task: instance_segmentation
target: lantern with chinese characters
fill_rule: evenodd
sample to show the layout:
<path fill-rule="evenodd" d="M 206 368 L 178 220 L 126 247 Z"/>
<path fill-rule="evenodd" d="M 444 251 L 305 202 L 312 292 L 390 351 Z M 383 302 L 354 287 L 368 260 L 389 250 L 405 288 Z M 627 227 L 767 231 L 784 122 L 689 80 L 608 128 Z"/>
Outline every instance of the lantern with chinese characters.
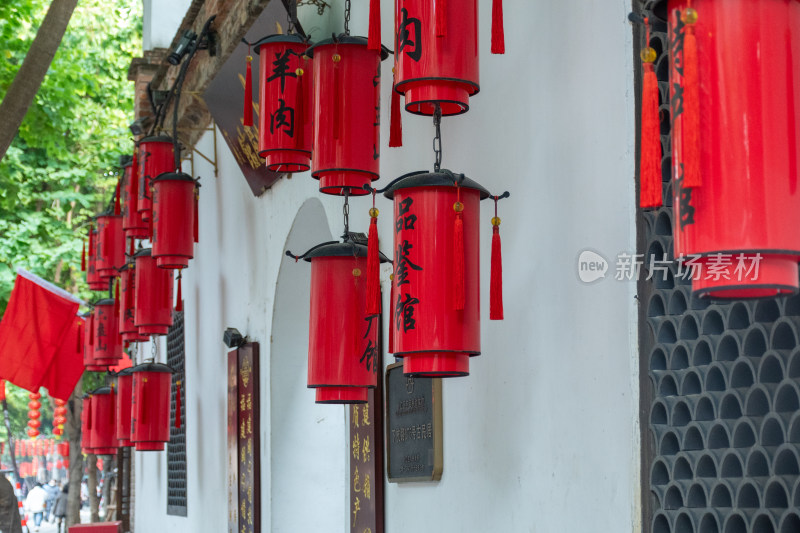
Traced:
<path fill-rule="evenodd" d="M 172 375 L 173 371 L 170 367 L 157 363 L 144 363 L 131 369 L 132 377 L 132 428 L 131 439 L 134 443 L 137 451 L 159 451 L 164 449 L 164 444 L 169 441 L 170 425 L 170 402 Z"/>
<path fill-rule="evenodd" d="M 255 52 L 260 55 L 259 138 L 259 155 L 265 158 L 267 169 L 274 172 L 300 172 L 310 169 L 312 135 L 313 80 L 311 59 L 304 54 L 310 44 L 295 34 L 267 36 L 254 44 Z"/>
<path fill-rule="evenodd" d="M 98 455 L 113 454 L 117 453 L 118 442 L 116 438 L 116 410 L 115 395 L 112 387 L 102 387 L 91 392 L 91 400 L 89 430 L 89 445 L 91 452 Z"/>
<path fill-rule="evenodd" d="M 308 367 L 308 388 L 316 388 L 316 403 L 366 403 L 368 389 L 377 385 L 379 315 L 368 316 L 366 310 L 367 280 L 367 246 L 349 240 L 341 243 L 326 243 L 313 248 L 301 257 L 311 263 L 311 292 Z M 380 262 L 387 262 L 387 258 L 381 255 Z"/>
<path fill-rule="evenodd" d="M 139 165 L 138 180 L 139 187 L 137 201 L 137 208 L 143 221 L 150 221 L 152 214 L 152 206 L 150 186 L 152 179 L 163 173 L 175 171 L 174 146 L 172 138 L 167 136 L 150 136 L 142 139 L 139 143 L 138 161 Z"/>
<path fill-rule="evenodd" d="M 126 238 L 145 239 L 150 238 L 150 224 L 142 218 L 142 212 L 138 212 L 139 177 L 138 151 L 134 151 L 133 157 L 128 156 L 123 162 L 124 173 L 121 184 L 122 226 Z"/>
<path fill-rule="evenodd" d="M 119 327 L 122 341 L 127 342 L 145 342 L 149 340 L 149 337 L 139 334 L 139 331 L 134 322 L 135 314 L 135 260 L 130 259 L 122 269 L 120 275 Z"/>
<path fill-rule="evenodd" d="M 173 322 L 172 313 L 173 289 L 173 275 L 171 270 L 158 268 L 156 261 L 151 254 L 151 249 L 142 249 L 135 254 L 135 304 L 134 323 L 142 336 L 161 335 L 166 335 Z"/>
<path fill-rule="evenodd" d="M 392 330 L 394 355 L 403 359 L 404 374 L 437 377 L 465 376 L 469 374 L 469 358 L 480 354 L 480 273 L 479 260 L 480 238 L 479 230 L 480 200 L 490 195 L 482 186 L 466 177 L 448 172 L 420 172 L 407 175 L 398 180 L 385 192 L 385 196 L 394 200 L 394 270 L 392 292 Z"/>
<path fill-rule="evenodd" d="M 97 269 L 97 246 L 98 234 L 97 229 L 92 226 L 89 229 L 88 246 L 87 259 L 86 257 L 87 266 L 86 270 L 87 274 L 87 283 L 90 289 L 95 291 L 108 289 L 108 283 L 100 275 Z"/>
<path fill-rule="evenodd" d="M 195 222 L 197 204 L 198 184 L 192 177 L 184 173 L 163 173 L 151 181 L 153 217 L 152 256 L 156 258 L 157 265 L 162 268 L 173 269 L 185 268 L 192 257 L 195 238 Z"/>
<path fill-rule="evenodd" d="M 674 197 L 675 254 L 691 272 L 693 293 L 701 297 L 742 299 L 783 295 L 798 291 L 798 260 L 800 252 L 800 191 L 797 186 L 800 161 L 797 139 L 800 116 L 800 84 L 795 82 L 796 67 L 791 59 L 800 55 L 800 38 L 795 30 L 800 24 L 800 3 L 792 1 L 753 1 L 669 0 L 658 7 L 666 8 L 670 48 L 670 99 L 672 126 L 672 166 Z"/>
<path fill-rule="evenodd" d="M 135 445 L 131 439 L 132 403 L 132 398 L 133 376 L 131 368 L 126 368 L 120 372 L 117 376 L 116 411 L 116 437 L 121 447 L 130 447 Z"/>
<path fill-rule="evenodd" d="M 125 264 L 125 238 L 122 226 L 122 216 L 109 213 L 105 213 L 96 217 L 97 223 L 96 262 L 95 266 L 100 277 L 106 281 L 119 275 L 119 269 Z"/>
<path fill-rule="evenodd" d="M 92 365 L 87 368 L 91 371 L 105 371 L 108 366 L 116 365 L 123 356 L 122 338 L 119 332 L 119 310 L 114 299 L 104 299 L 95 303 L 94 316 L 92 322 L 92 344 L 93 352 Z"/>
<path fill-rule="evenodd" d="M 380 62 L 388 56 L 388 49 L 368 50 L 366 38 L 342 35 L 334 39 L 325 40 L 308 49 L 307 54 L 313 57 L 314 81 L 314 102 L 312 176 L 319 180 L 319 190 L 325 194 L 343 195 L 347 192 L 351 195 L 362 195 L 367 193 L 363 186 L 379 178 L 380 132 Z"/>
<path fill-rule="evenodd" d="M 478 7 L 478 0 L 467 0 L 460 2 L 432 2 L 428 0 L 395 0 L 395 90 L 405 96 L 405 109 L 414 114 L 433 115 L 437 104 L 440 106 L 442 115 L 454 115 L 466 112 L 469 108 L 469 97 L 479 92 Z"/>

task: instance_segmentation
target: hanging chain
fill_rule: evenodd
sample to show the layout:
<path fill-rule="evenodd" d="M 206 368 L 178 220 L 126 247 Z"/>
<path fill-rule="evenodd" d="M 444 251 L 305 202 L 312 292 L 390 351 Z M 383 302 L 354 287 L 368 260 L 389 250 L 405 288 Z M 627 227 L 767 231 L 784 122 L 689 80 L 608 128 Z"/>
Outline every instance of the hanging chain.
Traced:
<path fill-rule="evenodd" d="M 350 209 L 349 204 L 349 198 L 350 192 L 348 187 L 344 192 L 344 197 L 345 199 L 343 207 L 344 231 L 344 240 L 349 240 L 349 213 Z"/>
<path fill-rule="evenodd" d="M 349 23 L 350 19 L 351 5 L 351 0 L 345 0 L 345 20 L 344 24 L 345 34 L 349 36 L 350 34 Z"/>
<path fill-rule="evenodd" d="M 435 111 L 433 117 L 435 129 L 435 136 L 433 140 L 433 148 L 435 155 L 434 171 L 439 172 L 441 167 L 442 155 L 441 126 L 441 117 L 442 117 L 440 104 L 439 106 L 438 102 L 435 106 Z"/>
<path fill-rule="evenodd" d="M 289 8 L 288 10 L 287 8 L 287 34 L 293 34 L 295 29 L 294 24 L 294 18 L 293 13 L 289 10 L 293 8 Z M 296 4 L 294 8 L 296 11 Z"/>
<path fill-rule="evenodd" d="M 153 361 L 153 362 L 157 362 L 158 350 L 157 345 L 158 347 L 158 338 L 154 336 L 152 337 L 151 338 L 151 353 Z"/>

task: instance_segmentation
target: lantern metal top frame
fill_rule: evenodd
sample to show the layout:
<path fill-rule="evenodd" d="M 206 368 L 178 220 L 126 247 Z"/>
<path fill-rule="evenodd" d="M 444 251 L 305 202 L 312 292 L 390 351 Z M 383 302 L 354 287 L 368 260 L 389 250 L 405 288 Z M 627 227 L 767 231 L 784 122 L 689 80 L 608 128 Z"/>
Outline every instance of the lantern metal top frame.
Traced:
<path fill-rule="evenodd" d="M 313 55 L 315 48 L 328 45 L 360 45 L 367 46 L 369 40 L 365 37 L 353 36 L 341 34 L 337 36 L 335 34 L 332 38 L 323 40 L 312 45 L 306 52 L 306 56 L 313 58 Z M 382 44 L 381 47 L 381 61 L 386 60 L 392 52 Z"/>
<path fill-rule="evenodd" d="M 439 172 L 419 171 L 409 173 L 402 176 L 393 181 L 383 192 L 384 196 L 389 199 L 393 199 L 396 191 L 400 189 L 419 187 L 452 187 L 456 186 L 479 191 L 481 201 L 491 196 L 490 192 L 478 183 L 462 174 L 456 174 L 450 171 L 444 170 Z"/>

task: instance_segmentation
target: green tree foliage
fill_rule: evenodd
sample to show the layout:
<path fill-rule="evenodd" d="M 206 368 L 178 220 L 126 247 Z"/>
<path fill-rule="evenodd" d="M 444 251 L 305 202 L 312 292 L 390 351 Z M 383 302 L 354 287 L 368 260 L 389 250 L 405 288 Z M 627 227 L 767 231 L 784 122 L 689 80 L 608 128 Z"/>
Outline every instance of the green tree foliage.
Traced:
<path fill-rule="evenodd" d="M 105 208 L 112 196 L 119 174 L 118 157 L 133 150 L 128 124 L 133 120 L 133 84 L 126 79 L 131 59 L 141 55 L 141 0 L 80 0 L 60 47 L 13 144 L 0 164 L 0 315 L 5 309 L 14 281 L 16 267 L 22 267 L 88 300 L 96 299 L 88 289 L 80 267 L 82 246 L 88 220 Z M 50 0 L 15 0 L 0 3 L 0 99 L 4 97 L 49 7 Z M 12 430 L 18 438 L 26 438 L 28 392 L 9 384 L 7 388 Z M 41 434 L 50 435 L 52 428 L 52 403 L 43 390 Z M 0 423 L 0 441 L 6 432 Z"/>
<path fill-rule="evenodd" d="M 80 271 L 80 257 L 86 220 L 103 210 L 111 197 L 119 175 L 118 157 L 132 152 L 131 137 L 127 126 L 132 120 L 133 86 L 127 79 L 127 70 L 133 57 L 141 55 L 141 2 L 137 0 L 110 2 L 99 0 L 81 0 L 49 71 L 7 155 L 0 163 L 0 311 L 4 310 L 13 284 L 16 267 L 23 267 L 88 299 L 92 299 Z M 0 41 L 4 45 L 0 55 L 0 99 L 4 96 L 26 53 L 51 0 L 20 0 L 0 3 Z"/>

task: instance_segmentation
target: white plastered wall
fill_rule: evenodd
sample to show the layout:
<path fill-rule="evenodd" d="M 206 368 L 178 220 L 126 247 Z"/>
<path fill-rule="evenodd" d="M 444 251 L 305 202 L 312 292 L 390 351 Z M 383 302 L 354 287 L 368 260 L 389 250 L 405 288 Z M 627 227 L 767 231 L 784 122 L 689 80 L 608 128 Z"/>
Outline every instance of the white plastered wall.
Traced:
<path fill-rule="evenodd" d="M 507 55 L 488 54 L 491 1 L 481 1 L 481 91 L 466 115 L 443 119 L 444 166 L 467 174 L 493 191 L 511 190 L 512 198 L 501 203 L 506 321 L 482 323 L 483 355 L 471 360 L 471 376 L 444 382 L 444 473 L 440 483 L 389 484 L 386 493 L 386 531 L 626 532 L 640 531 L 637 332 L 635 283 L 607 279 L 588 286 L 577 279 L 578 253 L 589 247 L 612 261 L 618 252 L 635 252 L 633 68 L 628 1 L 558 2 L 505 0 Z M 195 157 L 195 174 L 202 176 L 200 242 L 185 277 L 188 518 L 166 516 L 166 454 L 136 454 L 136 531 L 220 532 L 227 529 L 225 348 L 222 331 L 231 325 L 261 344 L 262 531 L 347 532 L 346 426 L 343 407 L 313 405 L 313 392 L 304 388 L 308 294 L 308 268 L 282 255 L 287 246 L 295 253 L 341 232 L 341 199 L 320 195 L 307 172 L 282 180 L 260 197 L 254 198 L 220 135 L 217 179 L 208 164 Z M 405 172 L 432 168 L 431 120 L 403 114 L 404 148 L 387 149 L 391 59 L 383 67 L 381 186 Z M 482 216 L 483 318 L 487 319 L 491 206 L 484 201 Z M 379 199 L 381 251 L 391 255 L 391 203 Z M 367 231 L 369 200 L 353 199 L 350 222 L 354 230 Z M 353 0 L 353 33 L 366 32 L 367 0 Z M 390 42 L 392 1 L 382 0 L 384 41 Z M 213 152 L 211 134 L 206 134 L 197 147 L 205 154 Z"/>

